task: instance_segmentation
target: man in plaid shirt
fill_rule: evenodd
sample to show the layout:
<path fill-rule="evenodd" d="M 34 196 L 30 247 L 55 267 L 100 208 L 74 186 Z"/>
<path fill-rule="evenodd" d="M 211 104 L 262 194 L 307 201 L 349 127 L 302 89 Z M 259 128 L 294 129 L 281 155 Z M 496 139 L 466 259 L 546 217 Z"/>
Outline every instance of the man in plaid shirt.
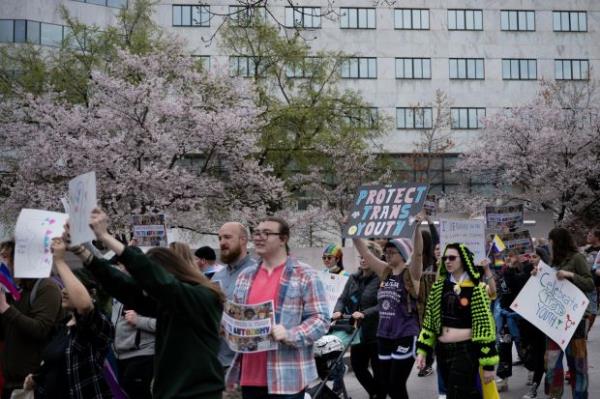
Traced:
<path fill-rule="evenodd" d="M 292 399 L 303 399 L 306 386 L 317 377 L 317 373 L 313 353 L 313 343 L 327 332 L 329 324 L 328 307 L 324 288 L 314 269 L 289 257 L 288 243 L 290 234 L 289 225 L 281 218 L 269 217 L 262 220 L 252 234 L 255 245 L 256 254 L 261 258 L 258 266 L 254 266 L 244 269 L 237 279 L 233 295 L 233 302 L 244 304 L 254 304 L 273 300 L 275 305 L 275 324 L 272 330 L 272 336 L 279 344 L 277 350 L 265 352 L 237 354 L 227 377 L 228 386 L 241 385 L 243 399 L 267 398 Z"/>

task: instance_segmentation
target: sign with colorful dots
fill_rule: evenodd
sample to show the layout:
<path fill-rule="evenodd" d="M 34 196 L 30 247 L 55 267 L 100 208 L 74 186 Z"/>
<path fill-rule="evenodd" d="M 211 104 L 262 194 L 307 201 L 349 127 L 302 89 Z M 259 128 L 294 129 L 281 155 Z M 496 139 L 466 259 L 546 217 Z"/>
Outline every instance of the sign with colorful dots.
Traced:
<path fill-rule="evenodd" d="M 427 184 L 411 183 L 402 184 L 361 186 L 354 201 L 354 208 L 349 216 L 349 220 L 343 229 L 343 236 L 348 238 L 363 237 L 411 238 L 416 226 L 415 217 L 421 210 L 426 200 L 429 187 Z"/>
<path fill-rule="evenodd" d="M 61 236 L 64 230 L 64 225 L 68 218 L 67 214 L 41 210 L 27 209 L 23 209 L 18 217 L 15 232 L 15 258 L 14 273 L 16 278 L 45 278 L 50 276 L 52 265 L 52 257 L 51 248 L 52 238 Z"/>

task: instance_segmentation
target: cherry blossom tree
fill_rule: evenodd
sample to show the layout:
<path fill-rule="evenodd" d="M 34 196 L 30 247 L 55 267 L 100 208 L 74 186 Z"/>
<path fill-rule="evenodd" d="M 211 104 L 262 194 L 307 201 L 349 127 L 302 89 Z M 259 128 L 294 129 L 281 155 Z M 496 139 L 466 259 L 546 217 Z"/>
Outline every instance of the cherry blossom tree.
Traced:
<path fill-rule="evenodd" d="M 600 115 L 598 91 L 594 82 L 553 83 L 542 82 L 539 95 L 530 103 L 498 113 L 487 119 L 479 141 L 467 152 L 457 166 L 457 171 L 465 173 L 470 178 L 492 183 L 496 190 L 490 197 L 501 198 L 507 201 L 515 200 L 525 202 L 530 208 L 552 211 L 556 222 L 562 223 L 586 215 L 596 223 L 600 222 Z"/>
<path fill-rule="evenodd" d="M 11 175 L 0 182 L 0 188 L 7 196 L 0 206 L 0 213 L 11 222 L 22 207 L 60 209 L 59 198 L 65 194 L 68 180 L 81 173 L 96 170 L 100 206 L 109 211 L 117 224 L 123 227 L 128 224 L 130 213 L 159 211 L 166 213 L 171 225 L 200 230 L 226 219 L 233 211 L 240 217 L 248 209 L 263 209 L 279 202 L 284 194 L 283 184 L 272 175 L 270 169 L 256 162 L 257 142 L 262 123 L 258 116 L 262 111 L 254 105 L 251 83 L 218 73 L 201 71 L 195 68 L 191 57 L 185 55 L 180 43 L 175 42 L 160 51 L 141 55 L 119 50 L 114 61 L 104 70 L 94 70 L 90 76 L 86 103 L 73 103 L 61 99 L 61 93 L 49 89 L 38 95 L 27 93 L 7 99 L 0 106 L 0 135 L 6 149 L 12 156 Z"/>

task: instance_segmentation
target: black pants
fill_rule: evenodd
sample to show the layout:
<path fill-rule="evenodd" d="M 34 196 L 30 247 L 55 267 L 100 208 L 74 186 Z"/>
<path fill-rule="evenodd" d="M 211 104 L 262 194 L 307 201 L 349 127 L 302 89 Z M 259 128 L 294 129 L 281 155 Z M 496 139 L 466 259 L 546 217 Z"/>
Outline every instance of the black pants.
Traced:
<path fill-rule="evenodd" d="M 438 365 L 438 370 L 444 382 L 446 389 L 447 399 L 482 399 L 482 395 L 479 382 L 479 365 L 477 348 L 470 340 L 457 343 L 444 343 L 438 342 L 436 345 L 436 357 Z"/>
<path fill-rule="evenodd" d="M 393 399 L 409 399 L 406 383 L 411 372 L 415 361 L 415 351 L 416 337 L 403 337 L 403 338 L 391 340 L 390 339 L 378 338 L 378 351 L 379 355 L 382 390 Z"/>
<path fill-rule="evenodd" d="M 118 360 L 118 366 L 119 382 L 124 391 L 127 393 L 130 398 L 151 399 L 152 397 L 150 387 L 153 376 L 153 371 L 154 356 L 150 355 L 151 356 L 140 356 L 127 359 L 122 359 Z"/>
<path fill-rule="evenodd" d="M 524 364 L 527 369 L 534 372 L 533 381 L 539 386 L 545 371 L 545 363 L 544 359 L 546 348 L 546 338 L 545 334 L 525 320 L 523 320 L 522 325 L 519 326 L 522 334 L 521 339 L 522 350 L 524 354 Z"/>
<path fill-rule="evenodd" d="M 350 349 L 351 357 L 351 365 L 356 377 L 359 382 L 371 397 L 383 398 L 385 397 L 385 393 L 381 387 L 380 378 L 380 364 L 378 356 L 377 342 L 353 345 Z M 369 363 L 373 371 L 373 375 L 369 370 Z"/>
<path fill-rule="evenodd" d="M 242 398 L 245 399 L 304 399 L 304 390 L 296 394 L 282 395 L 268 394 L 268 387 L 262 387 L 242 386 Z"/>

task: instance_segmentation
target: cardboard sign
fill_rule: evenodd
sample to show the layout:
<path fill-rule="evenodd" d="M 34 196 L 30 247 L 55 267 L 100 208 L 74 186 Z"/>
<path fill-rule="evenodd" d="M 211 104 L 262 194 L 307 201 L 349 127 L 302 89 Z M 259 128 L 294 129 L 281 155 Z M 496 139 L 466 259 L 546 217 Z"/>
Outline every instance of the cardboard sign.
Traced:
<path fill-rule="evenodd" d="M 556 271 L 541 261 L 536 276 L 531 276 L 510 307 L 524 318 L 543 332 L 560 346 L 564 352 L 584 314 L 589 302 L 587 296 L 567 279 L 560 280 L 556 279 Z"/>
<path fill-rule="evenodd" d="M 55 237 L 60 237 L 64 231 L 64 225 L 68 218 L 67 214 L 41 210 L 23 209 L 18 217 L 15 232 L 15 255 L 14 278 L 45 278 L 50 276 L 52 265 L 51 240 Z"/>
<path fill-rule="evenodd" d="M 487 259 L 485 248 L 485 224 L 483 220 L 460 220 L 440 219 L 440 248 L 444 248 L 448 243 L 461 243 L 468 247 L 473 252 L 476 265 L 482 260 Z"/>
<path fill-rule="evenodd" d="M 274 306 L 273 301 L 269 301 L 253 305 L 244 305 L 228 301 L 225 306 L 221 324 L 224 332 L 226 341 L 231 350 L 235 352 L 248 353 L 253 353 L 277 349 L 277 343 L 272 339 L 271 334 L 274 318 Z"/>
<path fill-rule="evenodd" d="M 486 223 L 488 229 L 501 230 L 505 228 L 514 229 L 523 225 L 524 221 L 524 216 L 523 205 L 505 206 L 501 207 L 491 206 L 486 206 Z"/>
<path fill-rule="evenodd" d="M 132 215 L 132 223 L 133 237 L 137 242 L 137 246 L 144 247 L 168 246 L 167 235 L 167 231 L 165 223 L 165 218 L 164 214 L 145 214 L 143 215 Z"/>
<path fill-rule="evenodd" d="M 528 230 L 519 231 L 510 233 L 499 234 L 499 236 L 505 244 L 507 251 L 514 251 L 520 255 L 532 253 L 534 252 L 534 248 L 530 233 Z"/>
<path fill-rule="evenodd" d="M 95 236 L 89 225 L 90 216 L 93 209 L 97 207 L 96 182 L 95 172 L 90 172 L 72 179 L 69 183 L 69 193 L 67 206 L 68 208 L 70 233 L 71 237 L 71 245 L 79 245 L 94 240 Z"/>
<path fill-rule="evenodd" d="M 326 292 L 329 310 L 329 314 L 332 315 L 336 304 L 343 291 L 348 280 L 348 276 L 340 274 L 331 273 L 327 270 L 323 270 L 318 273 L 319 278 L 322 282 Z"/>
<path fill-rule="evenodd" d="M 412 238 L 416 225 L 414 217 L 420 212 L 426 199 L 429 187 L 427 184 L 409 183 L 405 184 L 366 186 L 360 187 L 354 202 L 354 208 L 350 215 L 348 223 L 343 227 L 343 236 L 348 238 L 363 237 L 382 237 L 395 238 L 399 237 Z"/>

